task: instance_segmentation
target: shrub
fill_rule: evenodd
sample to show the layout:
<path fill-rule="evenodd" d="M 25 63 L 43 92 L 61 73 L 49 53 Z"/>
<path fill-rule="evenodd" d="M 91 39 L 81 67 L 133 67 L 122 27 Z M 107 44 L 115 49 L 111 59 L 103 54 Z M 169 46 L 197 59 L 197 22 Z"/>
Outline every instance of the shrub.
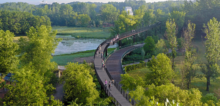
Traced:
<path fill-rule="evenodd" d="M 131 65 L 127 66 L 125 66 L 125 72 L 127 72 L 138 69 L 142 68 L 146 66 L 146 62 L 143 61 L 138 64 Z"/>

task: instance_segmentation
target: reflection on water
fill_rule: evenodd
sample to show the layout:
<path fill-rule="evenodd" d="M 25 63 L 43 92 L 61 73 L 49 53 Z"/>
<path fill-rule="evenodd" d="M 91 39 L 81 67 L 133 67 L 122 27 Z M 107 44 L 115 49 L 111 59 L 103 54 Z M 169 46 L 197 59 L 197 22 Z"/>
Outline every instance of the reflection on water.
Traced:
<path fill-rule="evenodd" d="M 55 48 L 55 53 L 53 55 L 67 54 L 83 51 L 89 50 L 93 50 L 97 48 L 105 39 L 74 39 L 74 37 L 68 36 L 63 36 L 57 35 L 57 38 L 62 38 L 64 39 L 60 42 L 59 43 L 56 49 Z M 117 47 L 117 44 L 116 44 L 112 46 L 110 46 L 110 48 Z"/>

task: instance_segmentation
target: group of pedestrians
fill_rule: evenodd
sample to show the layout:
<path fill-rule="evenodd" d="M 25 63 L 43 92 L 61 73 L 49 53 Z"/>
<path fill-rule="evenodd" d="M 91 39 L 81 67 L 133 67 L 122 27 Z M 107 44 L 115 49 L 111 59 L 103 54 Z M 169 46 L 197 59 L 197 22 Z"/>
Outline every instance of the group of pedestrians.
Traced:
<path fill-rule="evenodd" d="M 103 59 L 102 61 L 102 68 L 106 67 L 105 66 L 105 63 Z"/>
<path fill-rule="evenodd" d="M 115 35 L 117 36 L 115 37 L 111 40 L 110 44 L 113 44 L 114 46 L 115 41 L 119 39 L 119 35 Z"/>
<path fill-rule="evenodd" d="M 112 84 L 114 84 L 114 80 L 109 81 L 109 84 L 107 80 L 105 80 L 105 86 L 107 89 L 108 87 L 110 91 L 111 89 Z"/>

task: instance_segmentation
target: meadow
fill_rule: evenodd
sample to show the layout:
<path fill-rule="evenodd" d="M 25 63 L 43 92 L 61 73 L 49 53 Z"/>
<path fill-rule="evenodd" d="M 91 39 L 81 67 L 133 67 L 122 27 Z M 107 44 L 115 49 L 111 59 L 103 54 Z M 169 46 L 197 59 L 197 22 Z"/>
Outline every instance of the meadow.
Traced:
<path fill-rule="evenodd" d="M 89 38 L 100 39 L 104 39 L 109 38 L 111 34 L 110 35 L 109 28 L 95 28 L 79 27 L 74 27 L 58 26 L 53 26 L 52 29 L 52 31 L 57 30 L 57 34 L 60 35 L 70 35 L 76 38 Z"/>
<path fill-rule="evenodd" d="M 53 56 L 53 59 L 50 60 L 53 61 L 57 63 L 59 65 L 67 65 L 68 62 L 75 62 L 74 59 L 76 58 L 87 57 L 94 56 L 95 50 L 90 50 L 86 51 L 80 52 L 70 54 L 58 55 Z M 108 53 L 109 53 L 115 50 L 115 48 L 108 48 Z"/>

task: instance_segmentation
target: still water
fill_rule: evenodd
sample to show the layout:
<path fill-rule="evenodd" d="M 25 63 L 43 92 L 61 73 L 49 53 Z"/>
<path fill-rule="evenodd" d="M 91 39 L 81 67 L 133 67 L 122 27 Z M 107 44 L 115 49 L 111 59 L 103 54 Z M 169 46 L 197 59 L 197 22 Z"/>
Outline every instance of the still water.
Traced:
<path fill-rule="evenodd" d="M 93 50 L 97 48 L 105 39 L 75 39 L 70 35 L 58 35 L 55 37 L 59 38 L 63 38 L 64 39 L 60 42 L 59 43 L 56 49 L 55 48 L 55 53 L 53 55 L 69 54 L 72 53 L 81 52 L 79 51 Z M 117 44 L 113 45 L 108 48 L 113 48 L 117 47 Z"/>

